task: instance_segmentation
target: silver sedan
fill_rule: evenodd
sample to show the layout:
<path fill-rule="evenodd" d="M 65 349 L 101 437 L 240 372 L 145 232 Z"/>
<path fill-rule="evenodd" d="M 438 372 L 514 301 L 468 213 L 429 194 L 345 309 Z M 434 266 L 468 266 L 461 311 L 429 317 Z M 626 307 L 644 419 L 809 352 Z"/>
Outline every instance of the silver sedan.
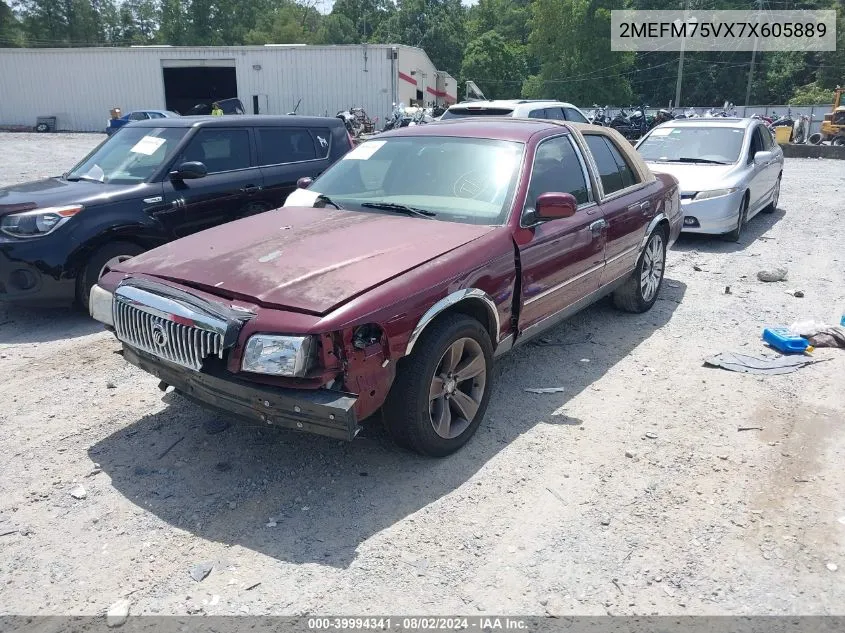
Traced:
<path fill-rule="evenodd" d="M 783 153 L 764 124 L 757 119 L 695 118 L 668 121 L 654 128 L 636 144 L 637 149 L 653 171 L 671 174 L 677 178 L 680 185 L 684 232 L 715 234 L 723 234 L 733 241 L 739 240 L 746 222 L 760 211 L 774 211 L 777 207 L 784 161 Z"/>

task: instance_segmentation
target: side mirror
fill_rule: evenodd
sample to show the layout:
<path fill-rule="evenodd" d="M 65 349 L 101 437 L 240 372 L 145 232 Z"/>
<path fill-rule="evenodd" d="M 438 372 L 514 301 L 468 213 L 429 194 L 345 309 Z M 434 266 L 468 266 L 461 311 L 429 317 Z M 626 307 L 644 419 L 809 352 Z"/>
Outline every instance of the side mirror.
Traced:
<path fill-rule="evenodd" d="M 313 178 L 309 177 L 302 177 L 298 179 L 296 184 L 298 189 L 307 189 L 313 182 Z"/>
<path fill-rule="evenodd" d="M 170 179 L 178 181 L 205 177 L 208 173 L 207 167 L 202 162 L 196 161 L 189 161 L 180 164 L 176 170 L 170 172 L 169 175 Z"/>
<path fill-rule="evenodd" d="M 536 212 L 536 218 L 542 220 L 548 220 L 572 217 L 576 213 L 577 201 L 571 193 L 551 192 L 540 194 L 535 202 Z"/>
<path fill-rule="evenodd" d="M 756 165 L 761 165 L 765 164 L 769 162 L 773 159 L 774 155 L 771 151 L 758 151 L 754 156 L 754 161 Z"/>

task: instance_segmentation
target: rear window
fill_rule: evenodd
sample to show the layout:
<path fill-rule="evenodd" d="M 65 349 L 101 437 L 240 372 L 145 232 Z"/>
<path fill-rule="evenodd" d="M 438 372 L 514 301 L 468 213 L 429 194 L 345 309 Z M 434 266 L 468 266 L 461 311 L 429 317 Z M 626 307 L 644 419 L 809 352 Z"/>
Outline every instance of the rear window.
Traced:
<path fill-rule="evenodd" d="M 315 144 L 308 130 L 303 128 L 283 127 L 261 127 L 257 128 L 259 139 L 260 149 L 259 156 L 261 165 L 273 165 L 287 163 L 299 162 L 317 159 Z"/>
<path fill-rule="evenodd" d="M 466 107 L 456 108 L 454 107 L 449 109 L 442 115 L 441 120 L 460 118 L 475 116 L 507 116 L 513 113 L 513 108 L 491 107 Z"/>

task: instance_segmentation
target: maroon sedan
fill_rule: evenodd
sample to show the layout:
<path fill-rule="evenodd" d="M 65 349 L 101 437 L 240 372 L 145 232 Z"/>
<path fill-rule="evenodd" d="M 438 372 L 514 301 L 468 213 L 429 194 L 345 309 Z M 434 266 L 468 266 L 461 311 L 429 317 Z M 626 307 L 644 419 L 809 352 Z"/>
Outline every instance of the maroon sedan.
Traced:
<path fill-rule="evenodd" d="M 611 129 L 554 121 L 485 118 L 403 128 L 362 143 L 312 183 L 304 180 L 282 208 L 192 235 L 116 265 L 91 293 L 90 313 L 115 333 L 126 359 L 199 404 L 250 420 L 350 440 L 359 432 L 361 422 L 379 410 L 394 441 L 426 455 L 446 456 L 465 444 L 479 426 L 490 398 L 493 359 L 611 292 L 617 307 L 640 313 L 654 305 L 662 283 L 666 251 L 681 231 L 678 185 L 674 177 L 653 174 L 623 137 Z"/>

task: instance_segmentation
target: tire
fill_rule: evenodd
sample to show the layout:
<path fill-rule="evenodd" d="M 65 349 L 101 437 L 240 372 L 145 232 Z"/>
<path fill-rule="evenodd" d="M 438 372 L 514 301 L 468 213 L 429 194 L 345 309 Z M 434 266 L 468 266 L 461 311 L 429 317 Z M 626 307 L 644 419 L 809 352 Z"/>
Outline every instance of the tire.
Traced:
<path fill-rule="evenodd" d="M 667 236 L 666 231 L 663 227 L 657 227 L 650 236 L 634 270 L 622 286 L 613 293 L 612 297 L 614 305 L 621 310 L 633 313 L 642 313 L 648 311 L 656 301 L 662 285 L 665 269 Z"/>
<path fill-rule="evenodd" d="M 444 457 L 457 451 L 473 436 L 485 414 L 491 390 L 493 350 L 489 335 L 483 326 L 473 318 L 460 314 L 446 314 L 428 326 L 416 344 L 411 355 L 402 360 L 384 406 L 384 421 L 388 434 L 399 445 L 429 457 Z M 449 378 L 455 368 L 460 372 L 463 365 L 467 380 Z M 470 420 L 467 407 L 475 408 Z M 471 374 L 481 367 L 481 373 Z M 436 390 L 440 395 L 432 398 Z"/>
<path fill-rule="evenodd" d="M 779 175 L 776 182 L 775 189 L 773 193 L 772 201 L 761 212 L 768 213 L 773 213 L 777 209 L 777 205 L 779 201 L 779 196 L 781 185 L 781 175 Z"/>
<path fill-rule="evenodd" d="M 807 140 L 807 143 L 813 145 L 820 145 L 823 140 L 823 136 L 819 133 L 810 134 Z"/>
<path fill-rule="evenodd" d="M 35 126 L 35 131 L 39 133 L 45 133 L 49 131 L 49 125 L 45 123 L 40 123 Z"/>
<path fill-rule="evenodd" d="M 835 137 L 834 137 L 831 142 L 832 145 L 837 146 L 845 146 L 845 135 L 840 135 Z"/>
<path fill-rule="evenodd" d="M 744 196 L 739 211 L 738 223 L 735 229 L 725 234 L 725 239 L 732 242 L 739 242 L 745 224 L 747 220 L 748 202 L 748 196 Z"/>
<path fill-rule="evenodd" d="M 144 252 L 143 248 L 131 242 L 110 242 L 101 247 L 92 254 L 77 278 L 77 284 L 76 299 L 81 308 L 87 309 L 89 296 L 92 289 L 104 272 L 107 265 L 113 261 L 123 261 Z"/>

